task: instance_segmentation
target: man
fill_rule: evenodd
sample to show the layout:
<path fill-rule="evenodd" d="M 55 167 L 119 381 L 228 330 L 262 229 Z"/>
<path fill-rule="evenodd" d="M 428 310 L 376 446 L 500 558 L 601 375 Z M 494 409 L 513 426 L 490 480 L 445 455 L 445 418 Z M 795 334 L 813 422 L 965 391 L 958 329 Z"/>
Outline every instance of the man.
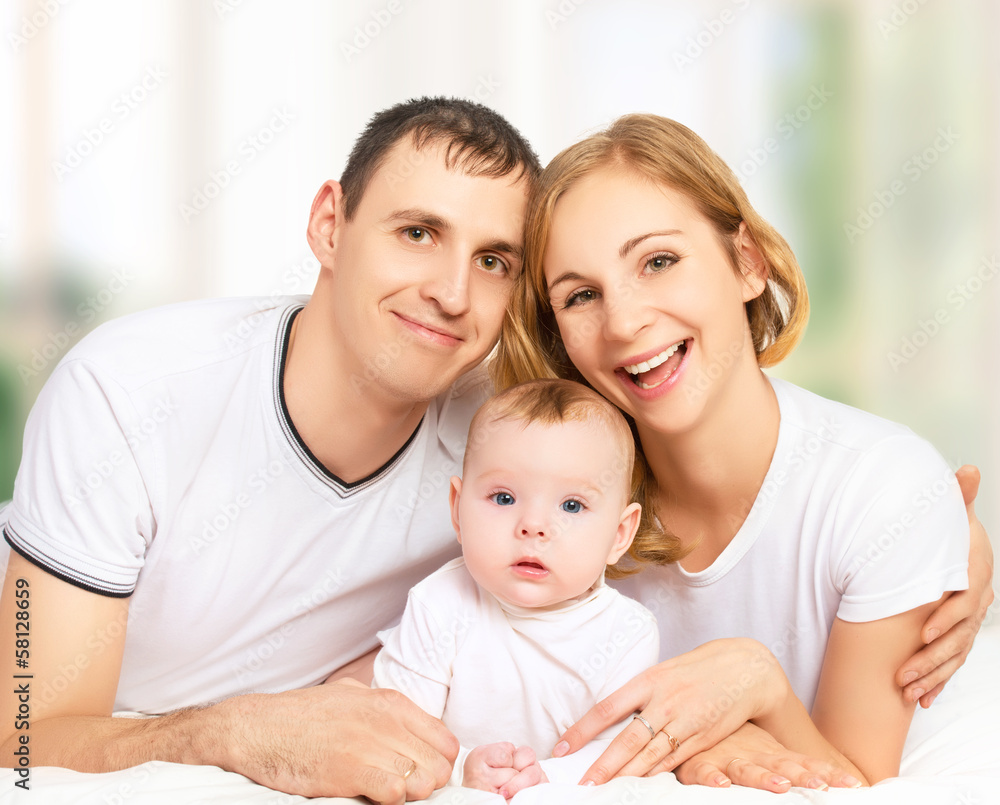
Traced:
<path fill-rule="evenodd" d="M 425 797 L 447 780 L 459 745 L 444 726 L 400 695 L 343 681 L 315 686 L 336 669 L 376 646 L 375 632 L 396 622 L 410 586 L 457 554 L 447 515 L 447 482 L 461 464 L 469 419 L 489 390 L 477 367 L 496 342 L 513 278 L 520 268 L 524 206 L 540 164 L 528 144 L 504 119 L 482 106 L 459 100 L 420 99 L 377 114 L 356 143 L 340 182 L 326 182 L 314 200 L 306 236 L 322 267 L 312 298 L 282 300 L 264 311 L 245 300 L 211 300 L 152 310 L 104 325 L 69 353 L 51 376 L 30 417 L 13 502 L 0 517 L 12 550 L 0 608 L 5 646 L 15 646 L 15 613 L 29 612 L 30 644 L 19 671 L 32 673 L 30 763 L 104 772 L 154 760 L 218 765 L 280 790 L 305 795 L 365 795 L 382 803 Z M 4 696 L 0 715 L 4 757 L 18 747 L 17 697 Z M 110 718 L 122 710 L 170 714 L 156 719 Z M 5 651 L 3 668 L 19 670 Z"/>

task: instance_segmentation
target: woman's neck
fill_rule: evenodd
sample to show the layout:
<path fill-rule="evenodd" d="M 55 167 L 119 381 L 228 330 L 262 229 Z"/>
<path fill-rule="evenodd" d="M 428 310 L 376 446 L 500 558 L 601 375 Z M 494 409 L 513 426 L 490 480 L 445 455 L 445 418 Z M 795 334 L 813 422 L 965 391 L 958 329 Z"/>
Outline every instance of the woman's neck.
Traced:
<path fill-rule="evenodd" d="M 742 377 L 731 377 L 735 391 L 729 390 L 705 411 L 700 422 L 687 432 L 667 434 L 639 426 L 641 442 L 659 489 L 658 516 L 666 529 L 676 535 L 691 552 L 681 563 L 686 570 L 695 571 L 707 568 L 732 540 L 746 519 L 767 474 L 777 441 L 780 416 L 776 396 L 767 377 L 754 365 L 741 371 Z"/>

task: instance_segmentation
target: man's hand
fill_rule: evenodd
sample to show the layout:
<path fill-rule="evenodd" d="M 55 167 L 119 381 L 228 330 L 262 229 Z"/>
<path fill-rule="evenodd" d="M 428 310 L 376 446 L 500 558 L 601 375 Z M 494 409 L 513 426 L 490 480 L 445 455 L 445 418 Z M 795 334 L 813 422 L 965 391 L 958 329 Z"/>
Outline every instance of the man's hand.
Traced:
<path fill-rule="evenodd" d="M 466 760 L 464 768 L 463 786 L 499 794 L 508 800 L 521 790 L 548 781 L 546 776 L 538 762 L 534 751 L 528 746 L 517 747 L 510 742 L 501 742 L 477 747 L 471 751 Z"/>
<path fill-rule="evenodd" d="M 735 731 L 745 722 L 769 710 L 787 697 L 788 687 L 787 679 L 773 655 L 757 641 L 744 638 L 730 638 L 713 641 L 652 667 L 597 704 L 565 733 L 552 755 L 560 757 L 579 749 L 603 731 L 634 713 L 639 713 L 651 726 L 635 719 L 618 735 L 582 778 L 581 782 L 604 783 L 618 775 L 642 776 L 666 760 L 668 770 Z"/>
<path fill-rule="evenodd" d="M 965 661 L 994 597 L 992 586 L 993 576 L 993 552 L 988 535 L 975 513 L 974 502 L 979 488 L 980 474 L 977 468 L 965 464 L 956 474 L 965 500 L 970 527 L 969 589 L 952 593 L 928 618 L 921 631 L 922 639 L 927 645 L 903 664 L 896 673 L 896 683 L 904 689 L 905 700 L 912 702 L 919 701 L 922 707 L 929 707 L 954 673 Z"/>
<path fill-rule="evenodd" d="M 385 805 L 424 799 L 447 782 L 459 748 L 458 742 L 438 719 L 429 716 L 402 694 L 392 690 L 372 690 L 350 679 L 282 694 L 239 696 L 216 705 L 229 745 L 224 767 L 279 791 L 306 796 L 363 796 Z"/>
<path fill-rule="evenodd" d="M 695 784 L 713 787 L 728 787 L 731 783 L 781 793 L 788 791 L 793 786 L 823 790 L 829 787 L 859 788 L 862 782 L 834 764 L 788 750 L 763 729 L 748 723 L 713 747 L 690 758 L 675 769 L 676 779 L 687 785 Z"/>

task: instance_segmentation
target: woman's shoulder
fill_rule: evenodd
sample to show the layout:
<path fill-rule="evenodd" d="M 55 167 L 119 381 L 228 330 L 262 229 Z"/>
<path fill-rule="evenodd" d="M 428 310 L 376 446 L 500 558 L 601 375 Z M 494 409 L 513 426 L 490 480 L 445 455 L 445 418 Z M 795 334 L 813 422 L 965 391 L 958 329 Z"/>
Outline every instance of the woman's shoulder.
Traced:
<path fill-rule="evenodd" d="M 935 446 L 905 426 L 846 404 L 825 398 L 780 379 L 770 378 L 779 402 L 782 435 L 779 449 L 787 452 L 792 465 L 818 480 L 821 475 L 837 487 L 857 487 L 867 497 L 888 486 L 904 491 L 923 488 L 928 483 L 944 488 L 954 485 L 954 474 Z M 807 468 L 811 465 L 815 469 L 811 474 Z"/>

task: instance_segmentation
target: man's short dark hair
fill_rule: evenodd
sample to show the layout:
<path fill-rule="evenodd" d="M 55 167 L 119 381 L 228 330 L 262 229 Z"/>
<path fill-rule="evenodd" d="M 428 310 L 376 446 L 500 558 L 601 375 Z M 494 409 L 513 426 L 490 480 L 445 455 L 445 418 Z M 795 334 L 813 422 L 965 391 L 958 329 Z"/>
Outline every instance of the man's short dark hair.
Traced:
<path fill-rule="evenodd" d="M 344 213 L 347 220 L 352 219 L 372 178 L 381 166 L 391 148 L 406 136 L 412 136 L 417 149 L 433 142 L 445 144 L 445 159 L 449 169 L 458 165 L 468 175 L 495 177 L 505 176 L 517 170 L 533 185 L 541 170 L 539 159 L 524 137 L 499 114 L 483 105 L 463 99 L 436 97 L 424 97 L 400 103 L 376 114 L 370 121 L 354 145 L 340 180 L 344 195 Z"/>

